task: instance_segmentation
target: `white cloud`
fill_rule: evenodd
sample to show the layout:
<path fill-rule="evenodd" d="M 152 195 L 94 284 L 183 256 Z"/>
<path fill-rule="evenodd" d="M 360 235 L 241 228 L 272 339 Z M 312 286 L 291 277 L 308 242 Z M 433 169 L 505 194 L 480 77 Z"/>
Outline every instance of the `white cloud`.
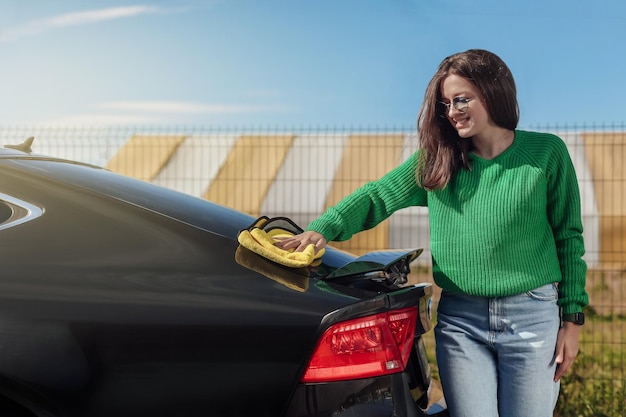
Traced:
<path fill-rule="evenodd" d="M 104 109 L 135 112 L 160 113 L 193 114 L 229 114 L 252 113 L 280 111 L 288 111 L 284 106 L 266 105 L 241 105 L 219 104 L 206 104 L 189 102 L 169 101 L 121 101 L 119 102 L 109 102 L 100 104 L 99 107 Z"/>
<path fill-rule="evenodd" d="M 133 125 L 152 124 L 160 122 L 157 118 L 146 116 L 111 114 L 99 114 L 78 114 L 47 120 L 29 123 L 32 124 L 46 126 L 91 126 L 124 125 Z"/>
<path fill-rule="evenodd" d="M 9 125 L 15 124 L 22 125 L 53 126 L 100 126 L 123 125 L 154 125 L 194 123 L 200 121 L 207 122 L 207 117 L 216 116 L 222 121 L 224 117 L 235 116 L 248 117 L 253 114 L 283 113 L 282 114 L 294 112 L 294 108 L 282 105 L 213 104 L 178 101 L 114 101 L 100 103 L 92 106 L 90 111 L 86 113 L 69 113 L 55 117 L 43 117 L 18 120 L 3 120 L 0 114 L 0 126 L 4 124 Z"/>
<path fill-rule="evenodd" d="M 84 25 L 105 21 L 131 17 L 148 14 L 152 14 L 165 12 L 164 8 L 149 6 L 126 6 L 70 13 L 32 21 L 26 23 L 20 26 L 13 27 L 0 32 L 0 42 L 8 42 L 17 40 L 24 37 L 37 35 L 53 29 L 65 27 Z"/>
<path fill-rule="evenodd" d="M 283 113 L 293 111 L 286 106 L 268 105 L 243 105 L 221 104 L 210 104 L 176 101 L 116 101 L 97 104 L 93 112 L 72 114 L 51 119 L 22 121 L 26 124 L 31 124 L 47 126 L 92 126 L 125 125 L 176 124 L 192 122 L 196 116 L 204 117 L 212 115 L 222 116 L 227 115 L 243 115 L 257 113 L 279 112 Z"/>

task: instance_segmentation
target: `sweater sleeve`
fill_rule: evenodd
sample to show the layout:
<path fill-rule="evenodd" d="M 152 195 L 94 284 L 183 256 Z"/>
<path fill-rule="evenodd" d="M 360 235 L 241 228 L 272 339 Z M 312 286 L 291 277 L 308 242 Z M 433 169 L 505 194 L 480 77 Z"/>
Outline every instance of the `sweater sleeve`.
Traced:
<path fill-rule="evenodd" d="M 587 266 L 582 258 L 584 253 L 583 228 L 582 224 L 580 195 L 578 183 L 573 165 L 565 144 L 560 138 L 556 138 L 556 151 L 549 164 L 548 174 L 548 217 L 553 230 L 562 276 L 559 286 L 559 303 L 565 314 L 580 312 L 588 303 L 588 296 L 585 290 Z"/>
<path fill-rule="evenodd" d="M 366 183 L 335 205 L 328 208 L 321 216 L 310 223 L 306 230 L 312 230 L 322 234 L 327 241 L 344 241 L 350 239 L 354 234 L 374 227 L 396 211 L 411 206 L 425 206 L 427 202 L 427 192 L 416 184 L 417 152 L 402 164 L 378 180 Z"/>

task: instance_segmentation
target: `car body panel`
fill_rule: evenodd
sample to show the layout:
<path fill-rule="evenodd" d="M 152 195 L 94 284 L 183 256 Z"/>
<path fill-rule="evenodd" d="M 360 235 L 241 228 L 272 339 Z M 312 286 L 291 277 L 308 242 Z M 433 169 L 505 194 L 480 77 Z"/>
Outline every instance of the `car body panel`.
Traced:
<path fill-rule="evenodd" d="M 352 255 L 329 248 L 319 269 L 298 270 L 282 267 L 238 247 L 236 233 L 253 222 L 251 216 L 199 199 L 83 164 L 3 149 L 0 153 L 0 204 L 27 220 L 12 223 L 9 214 L 0 233 L 0 251 L 3 263 L 0 284 L 0 392 L 18 401 L 44 407 L 50 415 L 111 416 L 284 415 L 297 415 L 301 391 L 312 391 L 298 382 L 319 335 L 336 321 L 423 302 L 429 298 L 427 287 L 411 287 L 385 292 L 337 283 L 322 278 L 355 259 Z M 403 373 L 373 383 L 392 387 L 407 376 Z M 420 305 L 422 329 L 428 324 L 424 305 Z M 14 383 L 28 388 L 28 394 L 15 394 Z M 323 399 L 317 405 L 328 408 L 332 404 Z"/>

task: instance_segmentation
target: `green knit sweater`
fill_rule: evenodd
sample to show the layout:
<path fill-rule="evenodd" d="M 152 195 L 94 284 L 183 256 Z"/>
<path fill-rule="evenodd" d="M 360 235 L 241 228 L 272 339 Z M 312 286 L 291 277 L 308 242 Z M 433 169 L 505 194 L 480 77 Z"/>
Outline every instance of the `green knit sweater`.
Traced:
<path fill-rule="evenodd" d="M 306 229 L 319 232 L 329 241 L 347 240 L 355 233 L 372 228 L 398 210 L 411 206 L 428 206 L 431 233 L 430 237 L 434 280 L 443 289 L 477 296 L 496 297 L 523 293 L 549 283 L 559 282 L 559 303 L 565 313 L 580 312 L 589 301 L 585 290 L 586 264 L 583 260 L 584 249 L 578 183 L 565 143 L 555 135 L 516 130 L 513 144 L 496 158 L 487 160 L 471 153 L 472 170 L 461 169 L 444 189 L 427 192 L 416 184 L 417 153 L 379 180 L 367 183 L 312 222 Z"/>

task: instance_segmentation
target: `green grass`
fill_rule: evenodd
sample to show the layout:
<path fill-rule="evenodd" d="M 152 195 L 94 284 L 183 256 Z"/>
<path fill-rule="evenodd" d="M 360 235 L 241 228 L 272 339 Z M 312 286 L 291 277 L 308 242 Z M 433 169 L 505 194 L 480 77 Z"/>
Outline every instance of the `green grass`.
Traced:
<path fill-rule="evenodd" d="M 590 318 L 585 325 L 581 337 L 579 353 L 570 371 L 562 380 L 560 396 L 554 416 L 565 417 L 626 417 L 626 319 L 622 316 L 596 316 L 589 314 Z"/>

